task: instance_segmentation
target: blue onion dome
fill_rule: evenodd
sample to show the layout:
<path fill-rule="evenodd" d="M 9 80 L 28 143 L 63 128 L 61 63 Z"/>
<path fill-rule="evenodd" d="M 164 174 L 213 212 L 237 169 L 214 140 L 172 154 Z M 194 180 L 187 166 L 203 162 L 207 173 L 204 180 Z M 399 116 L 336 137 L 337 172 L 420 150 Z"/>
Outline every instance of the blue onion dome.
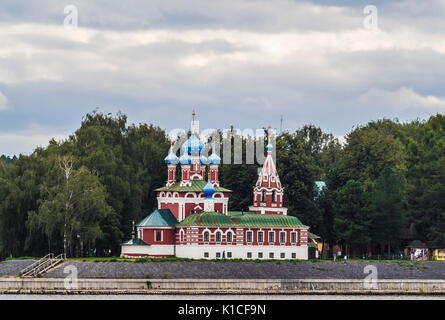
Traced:
<path fill-rule="evenodd" d="M 212 165 L 219 165 L 221 162 L 221 158 L 213 151 L 211 155 L 208 158 L 209 164 Z"/>
<path fill-rule="evenodd" d="M 211 199 L 213 194 L 215 193 L 215 189 L 213 185 L 210 182 L 210 178 L 207 183 L 203 189 L 202 192 L 206 195 L 206 199 Z"/>
<path fill-rule="evenodd" d="M 273 145 L 269 142 L 267 146 L 266 147 L 267 152 L 268 151 L 272 151 L 273 146 L 271 146 Z"/>
<path fill-rule="evenodd" d="M 192 161 L 191 157 L 187 154 L 183 154 L 179 159 L 179 163 L 182 165 L 190 165 Z"/>
<path fill-rule="evenodd" d="M 179 163 L 182 165 L 190 165 L 192 163 L 192 159 L 191 158 L 187 153 L 186 151 L 185 153 L 186 148 L 183 148 L 183 152 L 184 151 L 182 155 L 179 159 Z"/>
<path fill-rule="evenodd" d="M 209 164 L 210 160 L 209 162 L 208 158 L 203 155 L 200 157 L 200 159 L 201 165 L 205 165 L 204 166 Z"/>
<path fill-rule="evenodd" d="M 195 135 L 197 134 L 192 133 L 188 140 L 184 142 L 183 147 L 184 148 L 186 148 L 187 153 L 190 155 L 195 155 L 199 156 L 204 147 L 204 143 Z"/>
<path fill-rule="evenodd" d="M 171 146 L 169 154 L 167 156 L 164 160 L 166 164 L 173 165 L 177 165 L 179 163 L 179 159 L 173 152 Z"/>

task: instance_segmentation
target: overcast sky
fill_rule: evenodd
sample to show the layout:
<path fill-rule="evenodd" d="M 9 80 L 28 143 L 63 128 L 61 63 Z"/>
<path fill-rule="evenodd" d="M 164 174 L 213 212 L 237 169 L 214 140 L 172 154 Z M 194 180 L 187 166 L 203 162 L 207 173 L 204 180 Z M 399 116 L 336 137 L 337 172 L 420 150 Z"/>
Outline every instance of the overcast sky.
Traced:
<path fill-rule="evenodd" d="M 152 123 L 168 130 L 188 127 L 193 107 L 197 113 L 201 128 L 227 128 L 231 125 L 242 129 L 280 126 L 280 116 L 284 116 L 283 129 L 293 131 L 305 124 L 313 124 L 337 136 L 346 135 L 354 126 L 385 117 L 407 121 L 445 112 L 445 0 L 314 1 L 208 0 L 110 1 L 74 0 L 66 2 L 58 0 L 0 0 L 0 154 L 29 154 L 38 145 L 45 146 L 51 137 L 61 139 L 73 133 L 79 126 L 83 116 L 96 108 L 107 113 L 121 111 L 128 115 L 130 123 Z M 64 11 L 66 5 L 74 5 L 78 12 L 78 28 L 65 28 L 64 21 L 71 22 Z M 363 10 L 368 4 L 377 7 L 378 21 L 371 21 Z"/>

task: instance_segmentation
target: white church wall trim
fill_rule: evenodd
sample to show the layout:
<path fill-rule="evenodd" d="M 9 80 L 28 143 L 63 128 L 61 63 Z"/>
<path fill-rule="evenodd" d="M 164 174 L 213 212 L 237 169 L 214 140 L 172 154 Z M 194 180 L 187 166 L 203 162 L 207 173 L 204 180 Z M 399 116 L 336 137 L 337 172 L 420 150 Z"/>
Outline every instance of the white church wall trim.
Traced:
<path fill-rule="evenodd" d="M 308 246 L 288 247 L 276 247 L 272 246 L 268 247 L 262 247 L 246 245 L 242 246 L 212 245 L 176 245 L 176 256 L 181 258 L 206 259 L 214 259 L 223 258 L 223 251 L 226 259 L 227 257 L 227 253 L 231 253 L 231 258 L 236 259 L 308 259 Z M 273 253 L 273 258 L 270 258 L 270 253 Z M 251 253 L 250 258 L 248 255 L 249 251 Z M 284 252 L 284 257 L 280 256 Z M 206 257 L 205 253 L 209 253 Z"/>

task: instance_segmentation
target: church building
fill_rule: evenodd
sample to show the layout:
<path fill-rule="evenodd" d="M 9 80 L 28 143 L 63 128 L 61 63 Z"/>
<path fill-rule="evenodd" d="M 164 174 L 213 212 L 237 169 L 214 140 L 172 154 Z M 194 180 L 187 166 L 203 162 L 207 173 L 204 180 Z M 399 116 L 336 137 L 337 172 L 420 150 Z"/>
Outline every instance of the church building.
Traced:
<path fill-rule="evenodd" d="M 159 208 L 137 223 L 131 239 L 122 244 L 121 257 L 175 257 L 202 259 L 230 258 L 245 259 L 308 259 L 308 226 L 302 224 L 298 218 L 287 214 L 287 208 L 283 207 L 283 198 L 284 192 L 272 156 L 272 144 L 267 145 L 267 156 L 253 191 L 253 203 L 248 212 L 239 212 L 229 211 L 228 202 L 231 190 L 221 187 L 218 176 L 218 169 L 222 161 L 213 148 L 210 157 L 203 156 L 204 144 L 195 131 L 195 125 L 193 119 L 190 138 L 182 145 L 182 154 L 179 158 L 171 149 L 165 160 L 168 178 L 165 186 L 155 190 Z M 177 165 L 180 165 L 181 178 L 176 178 Z"/>

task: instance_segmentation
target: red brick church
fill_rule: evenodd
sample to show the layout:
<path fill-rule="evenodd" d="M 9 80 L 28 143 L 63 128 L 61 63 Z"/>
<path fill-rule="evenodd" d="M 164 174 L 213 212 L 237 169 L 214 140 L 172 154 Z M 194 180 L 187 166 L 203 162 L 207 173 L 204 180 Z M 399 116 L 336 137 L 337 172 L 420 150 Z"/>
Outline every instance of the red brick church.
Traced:
<path fill-rule="evenodd" d="M 272 144 L 267 145 L 267 156 L 253 191 L 253 205 L 249 207 L 249 212 L 237 212 L 229 211 L 228 202 L 231 191 L 220 186 L 218 175 L 218 169 L 222 161 L 213 148 L 212 153 L 208 158 L 203 155 L 204 145 L 195 131 L 195 125 L 192 121 L 191 135 L 182 147 L 182 154 L 179 158 L 171 149 L 165 160 L 167 166 L 168 178 L 165 186 L 156 190 L 158 203 L 158 209 L 151 213 L 136 225 L 137 232 L 133 231 L 132 238 L 122 244 L 121 257 L 167 257 L 172 256 L 201 259 L 229 258 L 254 259 L 308 259 L 308 226 L 302 224 L 298 218 L 287 214 L 287 208 L 283 207 L 283 189 L 271 154 Z M 179 182 L 176 177 L 176 168 L 180 164 L 181 176 Z"/>

